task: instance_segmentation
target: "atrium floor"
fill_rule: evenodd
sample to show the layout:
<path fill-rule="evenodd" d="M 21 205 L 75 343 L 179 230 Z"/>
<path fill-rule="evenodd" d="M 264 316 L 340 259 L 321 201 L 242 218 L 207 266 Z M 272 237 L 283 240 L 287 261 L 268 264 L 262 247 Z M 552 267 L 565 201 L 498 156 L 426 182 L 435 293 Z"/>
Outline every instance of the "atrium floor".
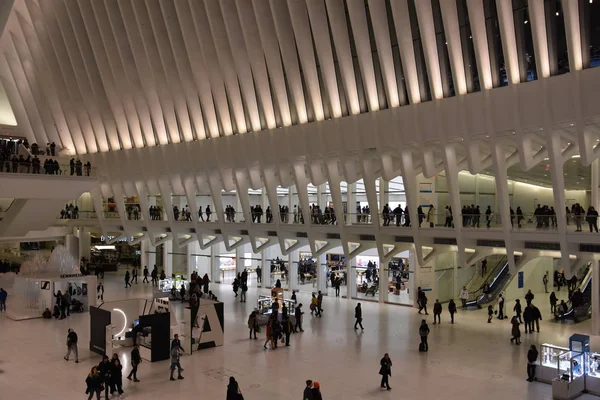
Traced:
<path fill-rule="evenodd" d="M 169 382 L 168 361 L 157 363 L 144 362 L 138 372 L 141 382 L 135 384 L 125 379 L 130 368 L 129 349 L 124 349 L 120 358 L 124 360 L 124 388 L 126 398 L 192 398 L 195 394 L 207 399 L 225 399 L 227 375 L 236 376 L 246 400 L 300 399 L 306 378 L 320 382 L 324 399 L 434 399 L 461 400 L 467 398 L 484 398 L 488 400 L 523 399 L 551 399 L 551 385 L 526 382 L 526 352 L 530 344 L 552 343 L 565 346 L 571 333 L 588 333 L 591 320 L 575 325 L 557 324 L 543 320 L 540 333 L 522 336 L 523 344 L 519 346 L 509 344 L 510 326 L 508 320 L 486 324 L 485 310 L 458 312 L 454 326 L 450 324 L 445 305 L 441 325 L 432 325 L 432 315 L 428 316 L 431 332 L 429 353 L 418 353 L 418 326 L 422 317 L 411 307 L 362 302 L 365 331 L 353 330 L 355 300 L 328 297 L 324 299 L 324 313 L 322 318 L 310 317 L 309 294 L 300 293 L 298 297 L 307 312 L 304 323 L 305 332 L 292 336 L 290 348 L 281 347 L 275 351 L 263 349 L 264 335 L 258 340 L 248 340 L 246 322 L 248 314 L 254 307 L 259 292 L 266 294 L 266 289 L 250 288 L 247 303 L 234 302 L 231 285 L 212 285 L 211 289 L 225 304 L 225 346 L 204 350 L 182 358 L 185 381 Z M 0 329 L 2 340 L 0 347 L 0 398 L 49 399 L 84 399 L 84 381 L 92 365 L 99 363 L 99 357 L 87 350 L 89 338 L 89 315 L 83 313 L 61 321 L 40 319 L 16 322 L 0 316 Z M 105 281 L 105 301 L 152 296 L 152 286 L 140 283 L 125 291 L 121 274 L 107 274 Z M 63 361 L 67 328 L 74 328 L 80 337 L 80 364 Z M 390 353 L 393 363 L 390 392 L 380 391 L 379 361 L 385 352 Z M 600 337 L 592 337 L 592 350 L 600 350 Z M 539 298 L 540 307 L 545 314 L 547 308 Z M 176 302 L 177 315 L 181 313 L 181 304 Z M 580 399 L 596 398 L 586 395 Z M 8 308 L 11 300 L 9 291 Z"/>

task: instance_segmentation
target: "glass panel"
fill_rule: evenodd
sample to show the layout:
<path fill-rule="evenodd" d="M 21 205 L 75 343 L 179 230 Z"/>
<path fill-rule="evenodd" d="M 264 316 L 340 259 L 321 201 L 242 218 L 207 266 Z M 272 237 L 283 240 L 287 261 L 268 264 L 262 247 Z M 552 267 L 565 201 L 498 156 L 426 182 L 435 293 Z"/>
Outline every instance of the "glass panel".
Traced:
<path fill-rule="evenodd" d="M 528 0 L 513 0 L 513 13 L 519 65 L 520 78 L 521 82 L 525 82 L 537 79 L 537 75 L 535 57 L 531 27 L 529 19 L 529 15 Z"/>
<path fill-rule="evenodd" d="M 486 23 L 486 29 L 488 44 L 493 85 L 495 87 L 508 85 L 508 81 L 505 66 L 503 51 L 496 6 L 496 0 L 484 0 L 484 11 Z"/>
<path fill-rule="evenodd" d="M 551 76 L 563 74 L 569 72 L 569 65 L 564 17 L 560 0 L 545 0 L 545 9 L 546 29 L 548 41 L 548 48 L 550 67 Z"/>

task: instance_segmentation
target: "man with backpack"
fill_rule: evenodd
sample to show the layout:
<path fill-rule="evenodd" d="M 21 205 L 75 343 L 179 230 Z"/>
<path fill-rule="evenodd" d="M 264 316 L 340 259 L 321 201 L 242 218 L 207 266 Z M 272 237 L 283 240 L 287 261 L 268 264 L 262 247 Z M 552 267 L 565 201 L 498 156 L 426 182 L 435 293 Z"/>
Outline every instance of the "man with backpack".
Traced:
<path fill-rule="evenodd" d="M 428 350 L 428 343 L 427 338 L 430 332 L 430 330 L 427 324 L 425 319 L 423 319 L 419 328 L 419 333 L 421 340 L 421 342 L 419 346 L 419 351 L 423 352 L 427 352 Z"/>

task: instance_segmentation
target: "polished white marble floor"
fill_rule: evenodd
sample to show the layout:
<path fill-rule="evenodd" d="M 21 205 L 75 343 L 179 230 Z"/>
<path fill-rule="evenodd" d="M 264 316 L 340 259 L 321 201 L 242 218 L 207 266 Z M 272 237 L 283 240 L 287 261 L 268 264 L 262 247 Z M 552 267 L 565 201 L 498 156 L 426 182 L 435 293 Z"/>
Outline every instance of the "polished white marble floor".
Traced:
<path fill-rule="evenodd" d="M 227 375 L 236 376 L 246 400 L 299 399 L 306 379 L 320 381 L 324 399 L 436 399 L 459 400 L 484 398 L 488 400 L 523 399 L 551 399 L 551 385 L 526 382 L 526 351 L 529 344 L 553 343 L 566 346 L 570 333 L 588 333 L 590 321 L 575 325 L 565 325 L 542 321 L 542 333 L 523 336 L 523 346 L 510 345 L 510 322 L 496 320 L 487 325 L 484 310 L 458 313 L 455 325 L 450 325 L 448 313 L 442 314 L 442 325 L 431 325 L 430 351 L 424 355 L 418 352 L 418 327 L 421 317 L 410 307 L 363 302 L 365 332 L 353 330 L 355 300 L 325 297 L 323 318 L 311 317 L 309 311 L 305 316 L 304 333 L 292 335 L 291 347 L 264 351 L 262 345 L 264 340 L 248 340 L 246 322 L 260 289 L 250 288 L 247 303 L 234 302 L 231 285 L 214 285 L 210 288 L 225 302 L 225 346 L 204 350 L 182 358 L 185 380 L 169 382 L 168 361 L 152 364 L 144 361 L 139 370 L 140 383 L 124 382 L 125 397 L 130 398 L 189 398 L 196 396 L 206 399 L 225 399 Z M 84 313 L 61 321 L 40 319 L 16 322 L 0 316 L 0 399 L 84 399 L 84 380 L 92 365 L 99 363 L 99 357 L 86 349 L 89 338 L 89 317 Z M 139 284 L 125 291 L 121 277 L 107 274 L 105 281 L 105 300 L 146 297 L 151 296 L 152 286 Z M 63 361 L 67 328 L 75 328 L 80 339 L 80 364 Z M 389 353 L 393 361 L 390 392 L 379 391 L 379 361 L 385 351 Z M 308 311 L 309 294 L 301 293 L 299 299 Z M 600 350 L 600 336 L 592 339 L 592 350 Z M 129 372 L 128 349 L 124 349 L 123 358 L 128 362 L 123 375 Z"/>

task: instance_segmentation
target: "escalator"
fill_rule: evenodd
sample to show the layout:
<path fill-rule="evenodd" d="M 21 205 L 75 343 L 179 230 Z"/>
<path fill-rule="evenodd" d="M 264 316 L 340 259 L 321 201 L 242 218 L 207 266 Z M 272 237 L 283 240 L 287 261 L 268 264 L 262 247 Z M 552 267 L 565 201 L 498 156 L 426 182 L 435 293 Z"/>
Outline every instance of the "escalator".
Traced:
<path fill-rule="evenodd" d="M 470 297 L 466 307 L 482 308 L 482 305 L 486 304 L 496 299 L 499 293 L 503 290 L 510 280 L 511 276 L 509 272 L 509 265 L 507 257 L 503 257 L 498 263 L 491 274 L 486 283 L 489 282 L 487 290 L 483 286 L 474 291 L 469 293 Z"/>
<path fill-rule="evenodd" d="M 566 303 L 570 309 L 563 315 L 555 315 L 555 321 L 568 320 L 572 320 L 576 323 L 591 318 L 592 306 L 592 301 L 591 297 L 592 293 L 592 273 L 591 262 L 586 267 L 581 269 L 585 272 L 583 278 L 579 280 L 579 283 L 577 287 L 582 293 L 580 306 L 574 307 L 572 305 L 572 301 L 570 300 Z"/>

